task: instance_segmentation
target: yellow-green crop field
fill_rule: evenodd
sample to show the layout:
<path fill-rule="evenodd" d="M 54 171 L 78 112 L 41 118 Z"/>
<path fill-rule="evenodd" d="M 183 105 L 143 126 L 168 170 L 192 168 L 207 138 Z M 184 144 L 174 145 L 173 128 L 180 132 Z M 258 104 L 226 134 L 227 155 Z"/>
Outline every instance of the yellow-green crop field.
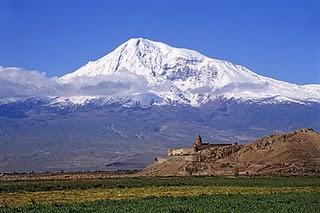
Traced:
<path fill-rule="evenodd" d="M 224 211 L 257 212 L 263 211 L 280 212 L 294 211 L 301 212 L 318 212 L 320 208 L 320 178 L 302 177 L 270 177 L 248 178 L 206 177 L 172 177 L 162 178 L 125 178 L 86 180 L 63 180 L 41 181 L 6 181 L 0 182 L 0 212 L 68 212 L 72 211 L 81 212 L 94 212 L 98 211 L 107 212 L 206 212 Z"/>

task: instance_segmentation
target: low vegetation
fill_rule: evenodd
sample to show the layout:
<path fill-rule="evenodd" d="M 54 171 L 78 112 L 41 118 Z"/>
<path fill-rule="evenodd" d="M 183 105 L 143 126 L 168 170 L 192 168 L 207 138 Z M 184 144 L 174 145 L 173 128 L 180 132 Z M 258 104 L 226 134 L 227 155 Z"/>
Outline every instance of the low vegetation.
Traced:
<path fill-rule="evenodd" d="M 6 181 L 0 182 L 0 212 L 30 211 L 37 212 L 68 212 L 73 211 L 94 212 L 98 211 L 107 212 L 139 212 L 143 211 L 154 212 L 188 212 L 216 210 L 228 211 L 235 210 L 243 211 L 247 210 L 258 211 L 267 210 L 277 212 L 281 210 L 315 212 L 320 206 L 320 178 L 313 177 L 263 177 L 249 178 L 239 177 L 235 178 L 219 177 L 142 177 L 136 178 L 92 179 L 73 180 L 29 181 Z"/>
<path fill-rule="evenodd" d="M 169 212 L 238 212 L 317 212 L 319 208 L 320 193 L 286 193 L 284 194 L 250 195 L 243 195 L 239 194 L 229 195 L 204 195 L 185 197 L 167 197 L 167 196 L 159 198 L 151 197 L 143 199 L 130 199 L 113 201 L 109 200 L 90 202 L 63 204 L 59 203 L 43 204 L 30 204 L 24 207 L 12 208 L 6 208 L 0 209 L 0 212 L 46 212 Z"/>
<path fill-rule="evenodd" d="M 293 187 L 320 186 L 320 177 L 253 177 L 249 178 L 245 177 L 239 177 L 235 178 L 231 177 L 135 177 L 137 178 L 129 177 L 125 177 L 123 178 L 91 179 L 58 180 L 28 181 L 0 181 L 0 193 L 7 192 L 32 192 L 45 191 L 68 190 L 86 189 L 99 188 L 103 189 L 120 188 L 133 188 L 148 187 L 171 186 L 231 186 L 252 187 L 256 186 L 261 187 Z"/>

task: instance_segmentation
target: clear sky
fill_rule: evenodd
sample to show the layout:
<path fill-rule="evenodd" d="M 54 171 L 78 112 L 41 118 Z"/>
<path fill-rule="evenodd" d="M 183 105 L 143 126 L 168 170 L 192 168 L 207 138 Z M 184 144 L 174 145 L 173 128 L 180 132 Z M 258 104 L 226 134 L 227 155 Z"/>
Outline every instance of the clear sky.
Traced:
<path fill-rule="evenodd" d="M 0 66 L 16 66 L 46 72 L 47 76 L 59 76 L 73 71 L 90 60 L 95 60 L 106 54 L 131 37 L 142 37 L 166 43 L 176 47 L 183 47 L 196 50 L 210 57 L 228 60 L 234 63 L 245 65 L 256 73 L 277 79 L 301 84 L 312 83 L 320 83 L 320 2 L 316 0 L 222 0 L 218 1 L 210 0 L 113 0 L 25 0 L 0 0 Z"/>

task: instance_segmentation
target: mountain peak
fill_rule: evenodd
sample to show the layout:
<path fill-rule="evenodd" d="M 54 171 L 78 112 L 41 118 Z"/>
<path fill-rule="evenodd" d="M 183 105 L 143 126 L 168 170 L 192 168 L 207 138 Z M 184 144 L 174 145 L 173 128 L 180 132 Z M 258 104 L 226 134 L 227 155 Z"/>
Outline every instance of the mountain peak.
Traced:
<path fill-rule="evenodd" d="M 132 38 L 123 43 L 117 48 L 115 49 L 130 48 L 131 50 L 135 50 L 138 49 L 142 47 L 148 47 L 157 45 L 154 43 L 156 42 L 143 38 Z"/>
<path fill-rule="evenodd" d="M 148 39 L 140 37 L 141 38 L 131 38 L 122 44 L 133 44 L 137 46 L 142 43 L 152 43 L 156 41 L 152 41 Z"/>
<path fill-rule="evenodd" d="M 183 48 L 176 48 L 164 43 L 143 38 L 131 38 L 126 42 L 122 44 L 119 48 L 123 48 L 124 46 L 129 49 L 135 51 L 138 57 L 144 56 L 147 55 L 151 56 L 174 57 L 179 58 L 177 57 L 190 58 L 197 58 L 200 60 L 205 58 L 205 56 L 196 51 Z"/>
<path fill-rule="evenodd" d="M 150 75 L 154 77 L 157 75 L 161 75 L 168 66 L 175 63 L 178 60 L 180 64 L 184 62 L 200 62 L 206 58 L 205 56 L 195 51 L 182 48 L 175 48 L 161 42 L 152 41 L 144 38 L 132 38 L 122 44 L 110 53 L 96 61 L 92 62 L 91 61 L 74 72 L 60 78 L 66 82 L 69 82 L 80 77 L 92 77 L 102 75 L 109 75 L 123 69 L 125 69 L 136 74 L 148 77 Z"/>
<path fill-rule="evenodd" d="M 132 38 L 122 44 L 110 53 L 96 61 L 88 63 L 77 70 L 60 78 L 63 83 L 68 83 L 77 84 L 85 82 L 86 86 L 94 86 L 106 80 L 112 84 L 120 82 L 127 85 L 134 84 L 143 84 L 143 89 L 137 93 L 144 94 L 146 93 L 155 95 L 169 102 L 180 102 L 197 106 L 210 100 L 220 97 L 255 100 L 277 97 L 277 101 L 298 100 L 320 100 L 320 96 L 319 92 L 311 87 L 297 85 L 275 80 L 259 75 L 240 65 L 236 65 L 230 62 L 209 58 L 195 51 L 182 48 L 176 48 L 160 42 L 153 41 L 143 38 Z M 110 83 L 104 83 L 105 86 Z"/>

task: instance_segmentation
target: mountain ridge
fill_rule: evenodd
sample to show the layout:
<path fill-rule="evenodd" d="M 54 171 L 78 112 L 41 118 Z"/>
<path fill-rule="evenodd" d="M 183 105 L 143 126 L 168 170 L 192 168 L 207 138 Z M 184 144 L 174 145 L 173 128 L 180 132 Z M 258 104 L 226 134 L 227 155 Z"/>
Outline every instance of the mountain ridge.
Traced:
<path fill-rule="evenodd" d="M 228 98 L 249 99 L 254 99 L 276 97 L 279 99 L 295 101 L 320 101 L 320 86 L 315 84 L 311 85 L 298 85 L 289 83 L 258 75 L 245 67 L 241 65 L 236 65 L 224 60 L 213 59 L 203 55 L 201 53 L 183 48 L 175 48 L 163 43 L 141 38 L 131 39 L 122 44 L 110 53 L 94 62 L 90 62 L 73 72 L 61 77 L 60 80 L 65 83 L 76 83 L 82 78 L 88 79 L 92 78 L 96 78 L 93 84 L 99 82 L 99 76 L 107 76 L 117 78 L 120 72 L 124 72 L 125 74 L 136 75 L 145 79 L 148 92 L 166 100 L 171 100 L 193 105 L 198 106 L 202 104 L 203 100 L 208 101 L 220 96 Z"/>
<path fill-rule="evenodd" d="M 219 98 L 235 99 L 242 101 L 251 101 L 265 103 L 278 103 L 291 102 L 305 104 L 312 102 L 320 102 L 320 84 L 299 85 L 277 80 L 256 74 L 244 66 L 231 63 L 225 60 L 210 58 L 196 51 L 183 48 L 176 48 L 163 43 L 141 38 L 132 38 L 122 44 L 106 55 L 95 61 L 91 61 L 73 72 L 57 78 L 47 78 L 42 74 L 33 71 L 27 72 L 15 67 L 8 68 L 0 67 L 0 83 L 7 85 L 3 90 L 12 94 L 0 94 L 1 104 L 35 97 L 45 97 L 52 100 L 53 105 L 59 102 L 61 105 L 72 104 L 83 105 L 94 100 L 102 99 L 115 101 L 132 100 L 132 104 L 140 103 L 146 106 L 159 105 L 186 104 L 197 107 Z"/>

